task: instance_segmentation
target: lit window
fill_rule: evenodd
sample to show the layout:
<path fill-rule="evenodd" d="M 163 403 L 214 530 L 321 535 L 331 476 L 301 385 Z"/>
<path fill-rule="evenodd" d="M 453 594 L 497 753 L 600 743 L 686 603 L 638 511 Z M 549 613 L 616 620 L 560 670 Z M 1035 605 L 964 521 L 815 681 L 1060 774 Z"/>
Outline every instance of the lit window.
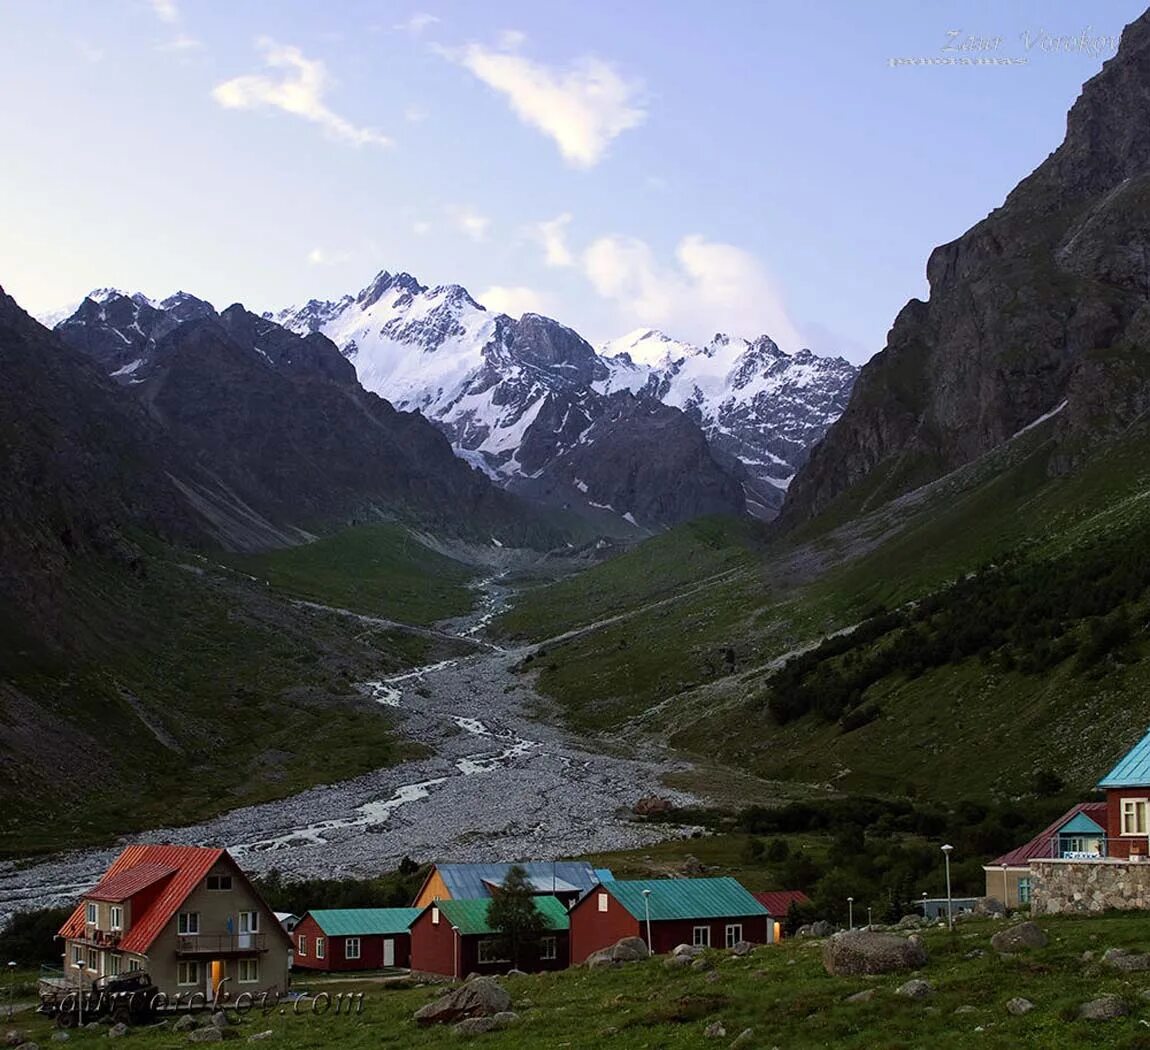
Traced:
<path fill-rule="evenodd" d="M 557 937 L 543 937 L 540 942 L 540 950 L 539 957 L 541 961 L 549 961 L 557 959 Z"/>
<path fill-rule="evenodd" d="M 306 935 L 300 934 L 297 937 L 297 954 L 301 957 L 306 957 L 307 953 L 307 939 Z"/>
<path fill-rule="evenodd" d="M 232 889 L 232 877 L 230 874 L 220 875 L 207 875 L 206 884 L 206 889 L 216 891 L 228 891 Z"/>
<path fill-rule="evenodd" d="M 1121 834 L 1126 835 L 1147 834 L 1147 799 L 1123 799 L 1121 813 Z"/>
<path fill-rule="evenodd" d="M 98 911 L 96 903 L 90 901 L 86 906 L 86 921 L 88 925 L 96 925 L 98 920 Z"/>
<path fill-rule="evenodd" d="M 123 927 L 123 910 L 122 906 L 112 905 L 109 910 L 110 920 L 109 924 L 112 931 L 121 931 Z"/>
<path fill-rule="evenodd" d="M 258 983 L 259 979 L 259 958 L 243 958 L 238 961 L 238 983 Z"/>
<path fill-rule="evenodd" d="M 193 961 L 182 961 L 178 963 L 177 972 L 177 984 L 181 986 L 194 986 L 200 984 L 200 966 L 199 962 Z"/>
<path fill-rule="evenodd" d="M 743 939 L 743 928 L 741 924 L 732 924 L 725 927 L 725 946 L 730 949 Z"/>
<path fill-rule="evenodd" d="M 317 959 L 323 959 L 325 956 L 325 939 L 322 937 L 316 937 L 315 942 L 315 955 Z"/>
<path fill-rule="evenodd" d="M 509 960 L 503 955 L 499 942 L 494 939 L 486 939 L 480 941 L 478 945 L 478 962 L 481 964 L 491 964 L 508 962 Z"/>
<path fill-rule="evenodd" d="M 198 912 L 190 912 L 186 913 L 179 913 L 178 920 L 178 934 L 187 936 L 198 935 L 200 929 Z"/>
<path fill-rule="evenodd" d="M 693 945 L 700 947 L 710 947 L 711 941 L 711 930 L 709 926 L 697 926 L 693 928 Z"/>
<path fill-rule="evenodd" d="M 358 960 L 361 956 L 361 942 L 359 937 L 348 937 L 345 941 L 345 959 L 350 960 Z"/>
<path fill-rule="evenodd" d="M 597 898 L 598 912 L 608 912 L 608 904 L 609 896 L 605 893 L 598 893 Z"/>

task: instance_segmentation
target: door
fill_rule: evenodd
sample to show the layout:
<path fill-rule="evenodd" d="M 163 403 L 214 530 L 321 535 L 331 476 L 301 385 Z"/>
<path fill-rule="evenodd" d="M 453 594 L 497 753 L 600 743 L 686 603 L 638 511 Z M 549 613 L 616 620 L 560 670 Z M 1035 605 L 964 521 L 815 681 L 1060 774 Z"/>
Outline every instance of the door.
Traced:
<path fill-rule="evenodd" d="M 221 960 L 212 960 L 208 968 L 209 987 L 210 997 L 215 998 L 221 982 L 225 976 L 225 963 Z"/>
<path fill-rule="evenodd" d="M 259 913 L 255 911 L 240 911 L 239 916 L 239 931 L 238 948 L 242 950 L 253 948 L 255 939 L 254 935 L 258 933 L 259 923 Z"/>
<path fill-rule="evenodd" d="M 395 964 L 395 943 L 394 939 L 384 939 L 383 944 L 383 965 L 386 967 L 393 967 Z"/>

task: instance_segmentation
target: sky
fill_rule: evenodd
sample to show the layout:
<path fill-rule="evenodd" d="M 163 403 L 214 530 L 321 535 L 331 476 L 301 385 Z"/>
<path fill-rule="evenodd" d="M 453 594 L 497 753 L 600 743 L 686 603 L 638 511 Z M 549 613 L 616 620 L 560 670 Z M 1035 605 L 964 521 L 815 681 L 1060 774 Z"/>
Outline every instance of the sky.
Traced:
<path fill-rule="evenodd" d="M 642 326 L 701 343 L 719 330 L 749 338 L 766 332 L 787 352 L 804 347 L 862 362 L 879 349 L 906 299 L 928 295 L 924 272 L 928 253 L 983 217 L 1062 140 L 1068 108 L 1143 6 L 1122 0 L 1024 2 L 693 0 L 489 0 L 483 4 L 442 0 L 0 0 L 0 284 L 32 313 L 42 314 L 106 285 L 161 297 L 181 288 L 223 307 L 237 301 L 256 311 L 356 292 L 380 270 L 407 271 L 427 285 L 460 283 L 489 309 L 550 314 L 598 343 Z"/>

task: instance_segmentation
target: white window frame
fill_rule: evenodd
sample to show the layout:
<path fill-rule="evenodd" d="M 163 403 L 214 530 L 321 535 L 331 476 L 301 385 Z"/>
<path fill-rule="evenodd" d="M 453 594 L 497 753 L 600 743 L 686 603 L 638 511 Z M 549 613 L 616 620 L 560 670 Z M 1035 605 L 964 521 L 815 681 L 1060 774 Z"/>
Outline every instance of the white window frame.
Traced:
<path fill-rule="evenodd" d="M 102 973 L 100 965 L 101 954 L 96 948 L 89 948 L 87 952 L 87 968 L 94 976 L 98 976 Z"/>
<path fill-rule="evenodd" d="M 440 910 L 437 906 L 433 905 L 431 912 L 431 921 L 432 925 L 439 925 L 440 921 Z"/>
<path fill-rule="evenodd" d="M 321 960 L 325 958 L 325 938 L 318 935 L 315 939 L 315 958 Z"/>
<path fill-rule="evenodd" d="M 215 892 L 223 892 L 230 891 L 233 887 L 232 874 L 209 874 L 206 878 L 206 889 Z"/>
<path fill-rule="evenodd" d="M 86 925 L 96 926 L 98 922 L 98 905 L 94 902 L 87 902 L 86 907 Z"/>
<path fill-rule="evenodd" d="M 238 914 L 237 924 L 241 935 L 246 934 L 257 934 L 260 932 L 259 927 L 259 914 L 258 910 L 252 910 L 250 911 L 240 911 Z M 245 920 L 247 921 L 248 928 L 244 930 Z"/>
<path fill-rule="evenodd" d="M 178 914 L 177 925 L 177 933 L 181 936 L 198 936 L 200 932 L 200 912 L 182 912 Z"/>
<path fill-rule="evenodd" d="M 743 940 L 743 924 L 728 924 L 725 928 L 725 946 L 730 949 L 736 944 Z"/>
<path fill-rule="evenodd" d="M 110 976 L 117 976 L 121 975 L 122 969 L 122 956 L 116 953 L 110 953 L 107 958 L 107 974 Z"/>
<path fill-rule="evenodd" d="M 609 895 L 606 893 L 599 893 L 597 896 L 597 907 L 599 912 L 604 913 L 608 911 L 609 903 Z"/>
<path fill-rule="evenodd" d="M 540 950 L 539 957 L 540 961 L 553 961 L 558 959 L 557 941 L 557 937 L 553 936 L 542 937 L 540 944 Z"/>
<path fill-rule="evenodd" d="M 1121 835 L 1125 837 L 1147 836 L 1147 798 L 1122 798 L 1121 805 Z M 1141 817 L 1141 829 L 1137 826 Z"/>
<path fill-rule="evenodd" d="M 259 983 L 260 978 L 259 973 L 259 956 L 248 958 L 242 958 L 238 960 L 237 971 L 237 982 L 241 984 L 254 984 Z M 245 967 L 248 967 L 249 976 L 244 977 L 245 971 Z"/>
<path fill-rule="evenodd" d="M 345 938 L 344 947 L 344 958 L 349 961 L 361 959 L 361 938 L 357 936 Z"/>
<path fill-rule="evenodd" d="M 708 924 L 707 926 L 694 926 L 692 932 L 692 944 L 696 947 L 711 947 L 711 928 Z"/>
<path fill-rule="evenodd" d="M 84 950 L 81 944 L 77 943 L 72 944 L 71 956 L 72 966 L 78 966 L 84 959 Z"/>
<path fill-rule="evenodd" d="M 307 934 L 297 934 L 297 955 L 302 958 L 307 958 Z"/>
<path fill-rule="evenodd" d="M 488 965 L 505 963 L 511 961 L 498 953 L 498 940 L 494 938 L 486 938 L 479 941 L 477 947 L 477 962 L 481 965 Z"/>
<path fill-rule="evenodd" d="M 134 957 L 129 960 L 129 965 L 128 969 L 129 973 L 141 971 L 143 968 L 141 960 Z"/>
<path fill-rule="evenodd" d="M 201 982 L 200 964 L 198 960 L 184 960 L 177 963 L 177 986 L 182 987 L 192 987 L 199 986 Z"/>
<path fill-rule="evenodd" d="M 124 910 L 122 905 L 112 905 L 109 909 L 109 927 L 111 931 L 121 931 L 123 928 L 123 920 Z"/>

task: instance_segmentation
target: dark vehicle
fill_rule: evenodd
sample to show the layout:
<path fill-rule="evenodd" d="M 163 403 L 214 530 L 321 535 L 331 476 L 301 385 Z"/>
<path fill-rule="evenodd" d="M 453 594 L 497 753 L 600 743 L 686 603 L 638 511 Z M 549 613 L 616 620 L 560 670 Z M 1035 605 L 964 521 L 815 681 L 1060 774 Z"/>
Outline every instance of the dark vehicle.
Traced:
<path fill-rule="evenodd" d="M 149 1022 L 153 1017 L 153 1001 L 159 990 L 145 973 L 137 971 L 117 976 L 106 976 L 96 980 L 84 992 L 55 983 L 41 984 L 39 1014 L 55 1019 L 58 1028 L 74 1028 L 82 1018 L 84 1022 L 109 1018 L 114 1023 L 137 1024 Z"/>

